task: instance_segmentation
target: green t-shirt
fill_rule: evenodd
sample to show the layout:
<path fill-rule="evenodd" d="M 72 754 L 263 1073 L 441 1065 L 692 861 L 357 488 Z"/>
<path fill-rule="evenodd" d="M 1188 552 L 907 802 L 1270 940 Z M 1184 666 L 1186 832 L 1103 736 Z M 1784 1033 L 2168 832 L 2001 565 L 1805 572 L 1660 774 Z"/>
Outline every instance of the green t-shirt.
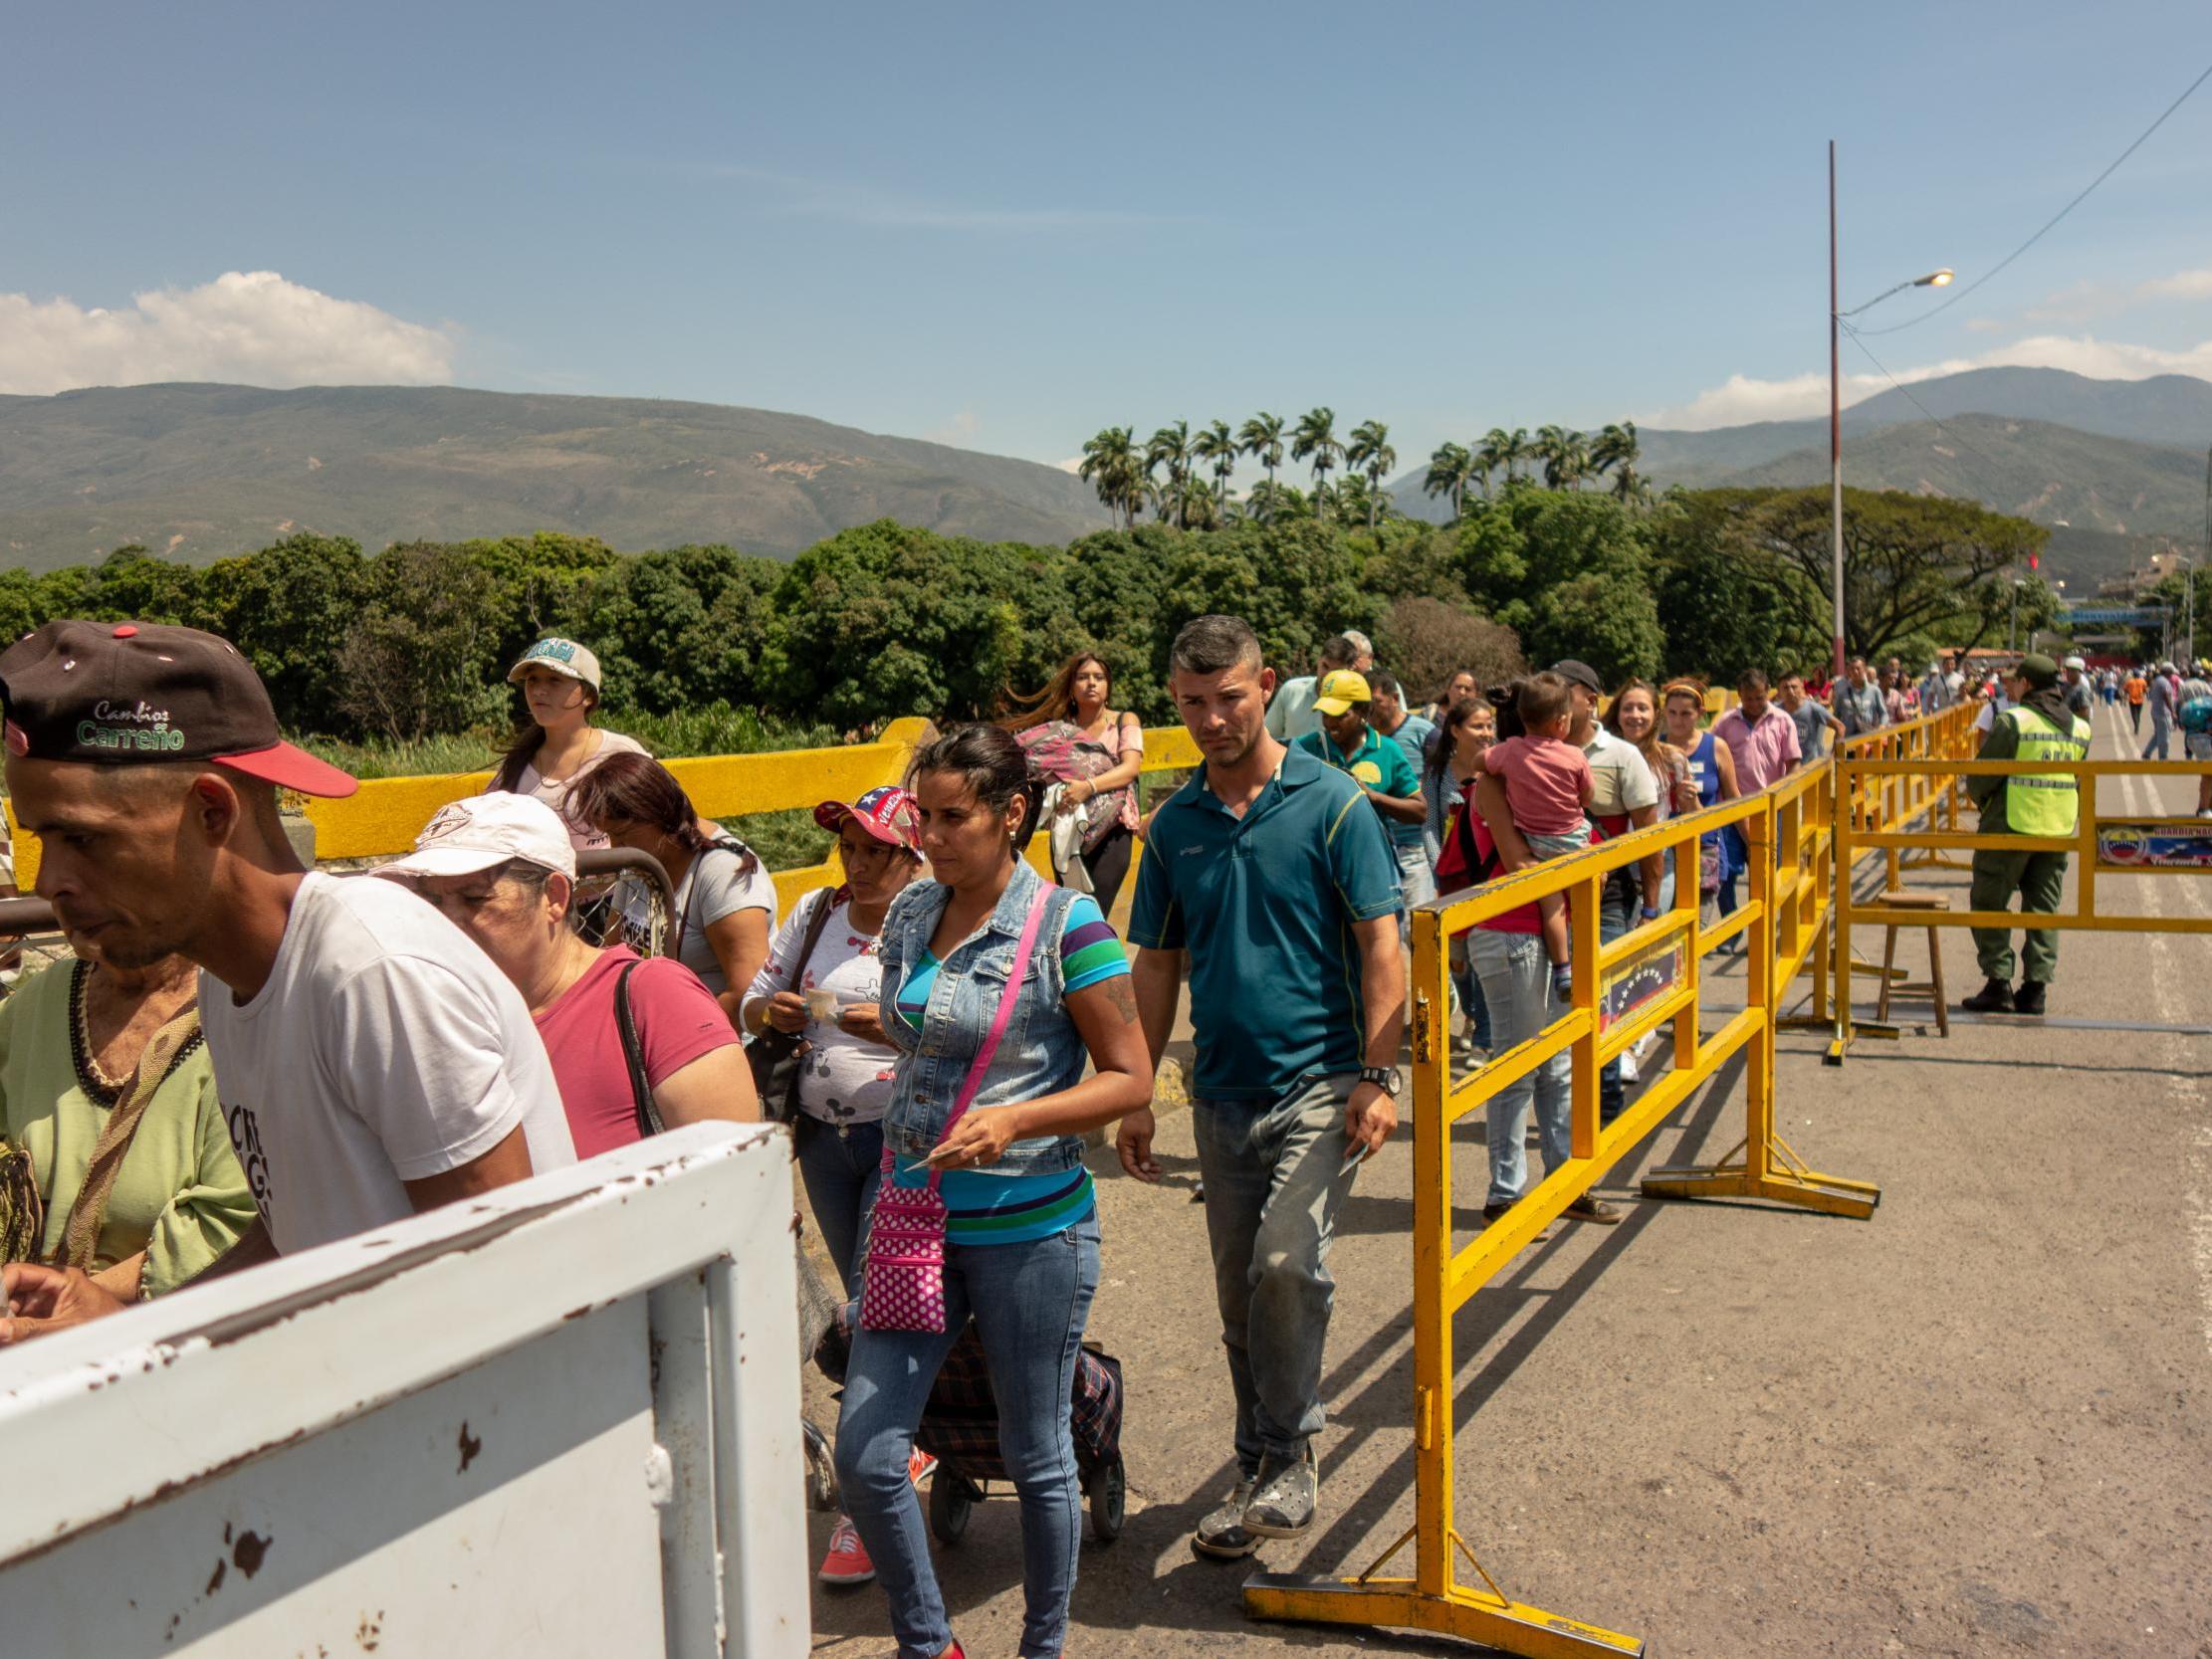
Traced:
<path fill-rule="evenodd" d="M 203 1271 L 234 1244 L 256 1217 L 256 1205 L 232 1146 L 214 1085 L 212 1066 L 203 1043 L 169 1074 L 141 1118 L 111 1192 L 96 1250 L 95 1271 L 146 1250 L 141 1286 L 149 1296 L 171 1291 Z M 25 979 L 0 1006 L 0 1126 L 8 1142 L 30 1151 L 47 1220 L 42 1255 L 58 1248 L 109 1110 L 87 1094 L 77 1072 L 72 1038 L 71 981 L 75 963 L 64 961 Z"/>
<path fill-rule="evenodd" d="M 1353 924 L 1393 916 L 1400 907 L 1399 868 L 1380 818 L 1353 780 L 1294 743 L 1276 773 L 1239 820 L 1212 793 L 1203 767 L 1156 813 L 1142 856 L 1128 936 L 1142 947 L 1188 951 L 1197 1058 L 1193 1093 L 1200 1099 L 1272 1100 L 1306 1076 L 1354 1073 L 1363 1063 L 1361 964 Z"/>
<path fill-rule="evenodd" d="M 1349 776 L 1363 787 L 1397 798 L 1421 798 L 1422 792 L 1419 771 L 1403 744 L 1368 726 L 1362 745 L 1349 755 L 1340 753 L 1325 730 L 1314 731 L 1297 739 L 1297 745 Z M 1401 824 L 1395 820 L 1381 819 L 1393 846 L 1421 846 L 1423 830 L 1420 822 Z"/>

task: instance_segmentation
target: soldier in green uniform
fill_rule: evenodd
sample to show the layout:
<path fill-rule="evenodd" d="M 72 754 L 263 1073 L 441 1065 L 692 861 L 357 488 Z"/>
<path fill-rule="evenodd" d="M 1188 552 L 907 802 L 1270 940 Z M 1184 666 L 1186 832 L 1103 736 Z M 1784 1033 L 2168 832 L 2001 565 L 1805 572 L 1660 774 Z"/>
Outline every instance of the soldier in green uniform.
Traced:
<path fill-rule="evenodd" d="M 2058 665 L 2048 656 L 2029 655 L 2006 684 L 2013 705 L 1995 719 L 1977 758 L 2064 761 L 2087 757 L 2092 726 L 2069 709 Z M 1968 776 L 1965 784 L 1980 813 L 1980 833 L 2072 838 L 2079 824 L 2079 781 L 2071 771 L 2034 774 Z M 2046 987 L 2056 973 L 2059 934 L 2055 930 L 2028 930 L 2022 951 L 2024 977 L 2013 987 L 2014 953 L 2010 930 L 1974 929 L 1972 933 L 1985 986 L 1961 1004 L 1966 1010 L 2041 1015 L 2046 1012 Z M 2009 910 L 2014 891 L 2020 892 L 2022 916 L 2057 913 L 2061 906 L 2068 855 L 2065 851 L 1983 850 L 1972 854 L 1971 908 L 1979 913 Z"/>

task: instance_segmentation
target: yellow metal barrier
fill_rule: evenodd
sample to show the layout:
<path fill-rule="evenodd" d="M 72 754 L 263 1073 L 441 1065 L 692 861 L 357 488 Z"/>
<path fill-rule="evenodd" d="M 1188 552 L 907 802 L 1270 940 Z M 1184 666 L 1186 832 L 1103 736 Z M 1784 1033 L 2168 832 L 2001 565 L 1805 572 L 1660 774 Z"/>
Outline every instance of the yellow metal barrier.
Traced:
<path fill-rule="evenodd" d="M 1641 1639 L 1515 1602 L 1476 1559 L 1455 1525 L 1453 1314 L 1571 1204 L 1735 1056 L 1745 1056 L 1745 1137 L 1721 1166 L 1657 1171 L 1644 1190 L 1672 1197 L 1753 1196 L 1863 1219 L 1880 1202 L 1878 1187 L 1812 1171 L 1774 1134 L 1775 1010 L 1799 973 L 1823 957 L 1835 872 L 1835 766 L 1802 771 L 1763 792 L 1652 827 L 1414 912 L 1413 1028 L 1414 1266 L 1416 1522 L 1363 1573 L 1342 1581 L 1263 1573 L 1246 1582 L 1246 1608 L 1253 1616 L 1422 1629 L 1540 1659 L 1644 1652 Z M 1453 1080 L 1447 1038 L 1447 942 L 1451 934 L 1555 893 L 1569 897 L 1573 1002 L 1541 1031 Z M 1562 1053 L 1570 1055 L 1570 1156 L 1466 1246 L 1453 1248 L 1450 1157 L 1452 1125 Z M 1739 824 L 1750 848 L 1748 904 L 1708 929 L 1701 924 L 1696 880 L 1677 880 L 1672 909 L 1609 944 L 1600 944 L 1599 902 L 1606 876 L 1671 850 L 1682 873 L 1695 872 L 1700 833 Z M 1672 1066 L 1611 1125 L 1599 1124 L 1599 1072 L 1604 1064 L 1661 1025 L 1672 1027 Z M 1705 953 L 1737 933 L 1748 939 L 1747 1004 L 1709 1030 L 1700 994 Z M 1381 1575 L 1410 1542 L 1415 1551 L 1412 1577 Z M 1480 1582 L 1460 1581 L 1462 1559 Z"/>
<path fill-rule="evenodd" d="M 2105 814 L 2095 811 L 2097 779 L 2106 776 L 2199 776 L 2212 771 L 2212 761 L 1939 759 L 1847 755 L 1842 764 L 1845 790 L 1855 799 L 1880 795 L 1906 779 L 2072 772 L 2084 806 L 2073 837 L 2040 837 L 1960 832 L 1954 813 L 1946 828 L 1905 829 L 1876 815 L 1841 826 L 1837 857 L 1842 870 L 1870 852 L 1881 852 L 1895 868 L 1901 853 L 1942 854 L 1983 850 L 2068 853 L 2074 855 L 2077 890 L 2074 912 L 2027 918 L 2018 912 L 1908 910 L 1856 900 L 1849 879 L 1838 880 L 1836 925 L 1839 973 L 1834 1057 L 1840 1059 L 1854 1036 L 1870 1028 L 1853 1020 L 1851 1002 L 1851 936 L 1855 927 L 1908 927 L 2195 933 L 2212 933 L 2212 917 L 2109 915 L 2099 911 L 2100 875 L 2212 874 L 2212 826 L 2183 814 Z M 2172 843 L 2178 856 L 2161 856 L 2160 843 Z"/>
<path fill-rule="evenodd" d="M 666 763 L 702 814 L 715 819 L 810 807 L 826 798 L 852 799 L 871 788 L 900 780 L 929 723 L 910 717 L 892 723 L 876 742 L 831 747 L 670 759 Z M 318 859 L 359 859 L 397 856 L 412 849 L 416 835 L 442 806 L 485 790 L 491 772 L 367 779 L 353 796 L 340 800 L 308 800 L 304 812 L 316 829 Z M 1196 767 L 1201 757 L 1187 732 L 1181 726 L 1146 731 L 1145 772 Z M 833 862 L 774 873 L 780 915 L 805 893 L 841 878 Z M 30 891 L 35 883 L 39 855 L 37 839 L 17 827 L 10 807 L 8 814 L 19 890 Z M 1041 836 L 1030 845 L 1033 861 L 1046 855 Z"/>

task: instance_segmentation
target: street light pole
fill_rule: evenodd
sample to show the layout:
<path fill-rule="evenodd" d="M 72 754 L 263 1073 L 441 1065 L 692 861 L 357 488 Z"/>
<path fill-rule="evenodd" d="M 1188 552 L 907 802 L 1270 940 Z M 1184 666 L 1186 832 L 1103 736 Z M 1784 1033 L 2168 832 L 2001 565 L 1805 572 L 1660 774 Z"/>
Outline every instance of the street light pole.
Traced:
<path fill-rule="evenodd" d="M 1907 288 L 1944 286 L 1953 280 L 1954 272 L 1947 268 L 1898 284 L 1849 311 L 1840 310 L 1836 142 L 1831 138 L 1828 149 L 1831 357 L 1831 500 L 1833 676 L 1841 684 L 1846 672 L 1846 629 L 1840 408 L 1840 335 L 1843 320 Z"/>
<path fill-rule="evenodd" d="M 1843 531 L 1840 408 L 1840 341 L 1841 319 L 1839 284 L 1836 142 L 1830 139 L 1828 161 L 1830 250 L 1831 393 L 1831 509 L 1833 637 L 1832 670 L 1835 685 L 1842 685 L 1846 671 L 1845 574 Z"/>

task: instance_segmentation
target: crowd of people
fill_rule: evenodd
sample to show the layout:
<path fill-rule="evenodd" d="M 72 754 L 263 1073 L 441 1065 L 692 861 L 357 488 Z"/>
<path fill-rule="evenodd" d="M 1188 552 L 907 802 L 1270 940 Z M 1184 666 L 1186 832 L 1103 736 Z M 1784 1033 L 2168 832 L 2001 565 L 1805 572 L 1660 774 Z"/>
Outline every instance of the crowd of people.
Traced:
<path fill-rule="evenodd" d="M 1062 1652 L 1081 1511 L 1067 1406 L 1103 1247 L 1084 1135 L 1113 1126 L 1120 1168 L 1156 1182 L 1152 1086 L 1188 983 L 1197 1057 L 1190 1080 L 1207 1230 L 1233 1401 L 1234 1483 L 1193 1532 L 1199 1555 L 1233 1559 L 1315 1526 L 1331 1240 L 1361 1164 L 1397 1127 L 1409 915 L 1420 903 L 1773 784 L 1848 737 L 1974 694 L 1961 673 L 1854 663 L 1835 687 L 1747 667 L 1715 721 L 1700 682 L 1605 684 L 1577 659 L 1491 687 L 1460 671 L 1422 706 L 1357 633 L 1331 639 L 1311 674 L 1278 682 L 1243 621 L 1208 615 L 1177 634 L 1169 684 L 1203 764 L 1148 816 L 1137 797 L 1144 738 L 1101 658 L 1083 651 L 1003 722 L 955 727 L 921 746 L 902 780 L 814 808 L 836 840 L 836 877 L 782 914 L 761 858 L 700 813 L 674 774 L 630 739 L 594 726 L 600 667 L 580 643 L 547 638 L 515 663 L 520 734 L 485 792 L 440 810 L 406 856 L 358 878 L 305 869 L 283 830 L 277 791 L 345 796 L 354 780 L 284 741 L 254 669 L 223 640 L 185 628 L 58 621 L 0 654 L 8 789 L 71 953 L 0 1002 L 0 1341 L 16 1342 L 701 1121 L 786 1120 L 805 1196 L 845 1292 L 851 1345 L 834 1458 L 845 1504 L 819 1574 L 833 1584 L 880 1580 L 903 1654 L 959 1653 L 928 1557 L 914 1433 L 938 1365 L 971 1322 L 988 1360 L 1005 1463 L 1022 1505 L 1025 1656 Z M 1574 989 L 1566 906 L 1545 899 L 1464 931 L 1450 945 L 1467 1052 L 1502 1052 L 1542 1032 Z M 1687 881 L 1715 922 L 1732 913 L 1748 849 L 1729 829 L 1606 877 L 1596 931 L 1608 942 L 1663 916 Z M 1547 1169 L 1569 1156 L 1568 1054 L 1500 1089 L 1488 1105 L 1489 1220 L 1528 1191 L 1527 1119 Z M 661 956 L 609 942 L 575 854 L 607 845 L 650 853 L 673 884 L 672 933 Z M 1988 706 L 1991 753 L 2057 753 L 2078 740 L 2076 695 L 2126 690 L 2032 657 Z M 898 1240 L 935 1213 L 941 1320 L 900 1322 Z M 2212 685 L 2154 673 L 2142 699 L 2198 752 Z M 1600 1079 L 1601 1121 L 1622 1113 L 1632 1077 L 1616 1059 Z M 1609 1225 L 1619 1207 L 1585 1194 L 1567 1217 Z M 2026 864 L 1989 877 L 2043 891 L 2051 870 Z M 1135 866 L 1126 947 L 1109 920 Z M 1042 835 L 1054 881 L 1022 855 Z M 2031 933 L 2029 978 L 2050 967 Z"/>

